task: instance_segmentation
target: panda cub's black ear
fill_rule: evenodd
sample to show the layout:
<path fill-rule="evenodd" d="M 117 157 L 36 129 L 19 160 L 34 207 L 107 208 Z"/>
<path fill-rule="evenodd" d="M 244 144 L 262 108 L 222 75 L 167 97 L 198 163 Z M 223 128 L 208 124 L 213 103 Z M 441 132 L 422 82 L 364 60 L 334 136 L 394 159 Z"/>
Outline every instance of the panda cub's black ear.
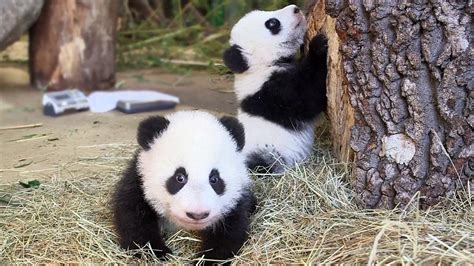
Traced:
<path fill-rule="evenodd" d="M 245 144 L 245 134 L 243 125 L 239 122 L 236 118 L 228 116 L 223 116 L 220 120 L 220 121 L 223 125 L 229 132 L 233 139 L 236 141 L 237 145 L 237 151 L 241 151 L 243 148 Z"/>
<path fill-rule="evenodd" d="M 241 50 L 241 47 L 237 45 L 232 45 L 230 48 L 226 49 L 223 55 L 223 59 L 224 63 L 232 72 L 237 73 L 242 73 L 248 70 L 249 68 L 247 61 L 244 57 Z"/>
<path fill-rule="evenodd" d="M 170 122 L 166 118 L 159 116 L 152 116 L 140 122 L 138 127 L 137 140 L 139 145 L 145 150 L 149 150 L 151 145 L 152 141 L 162 133 L 168 126 Z"/>

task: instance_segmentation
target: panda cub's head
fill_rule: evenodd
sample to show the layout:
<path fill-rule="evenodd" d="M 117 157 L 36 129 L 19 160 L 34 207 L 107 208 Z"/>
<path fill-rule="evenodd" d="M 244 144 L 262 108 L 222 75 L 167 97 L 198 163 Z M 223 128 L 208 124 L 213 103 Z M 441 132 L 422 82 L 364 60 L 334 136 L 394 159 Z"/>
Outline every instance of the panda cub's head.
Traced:
<path fill-rule="evenodd" d="M 138 142 L 142 148 L 138 155 L 138 170 L 142 178 L 142 186 L 146 200 L 158 213 L 179 227 L 190 230 L 200 230 L 210 226 L 220 219 L 235 206 L 243 191 L 248 188 L 250 181 L 244 161 L 244 157 L 240 152 L 244 144 L 244 129 L 237 119 L 229 117 L 224 117 L 219 120 L 212 115 L 199 111 L 182 111 L 163 117 L 156 116 L 146 119 L 139 125 L 138 134 Z"/>
<path fill-rule="evenodd" d="M 232 28 L 230 42 L 231 47 L 224 52 L 224 63 L 235 73 L 243 73 L 248 70 L 260 66 L 270 66 L 282 58 L 294 56 L 299 48 L 303 43 L 306 29 L 306 21 L 304 16 L 298 7 L 294 5 L 290 5 L 286 7 L 275 11 L 264 11 L 256 10 L 247 14 L 238 21 Z"/>

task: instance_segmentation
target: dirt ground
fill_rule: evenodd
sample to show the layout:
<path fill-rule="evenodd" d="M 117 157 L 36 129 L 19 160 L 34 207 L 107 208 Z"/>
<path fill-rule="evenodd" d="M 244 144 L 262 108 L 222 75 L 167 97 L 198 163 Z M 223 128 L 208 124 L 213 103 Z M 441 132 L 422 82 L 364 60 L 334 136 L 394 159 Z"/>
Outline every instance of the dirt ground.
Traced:
<path fill-rule="evenodd" d="M 72 171 L 81 169 L 81 164 L 70 165 L 79 158 L 94 158 L 98 156 L 104 156 L 108 146 L 125 146 L 134 149 L 136 128 L 139 122 L 145 117 L 156 114 L 165 114 L 166 112 L 152 112 L 136 114 L 125 114 L 115 111 L 100 114 L 88 112 L 74 113 L 55 118 L 47 117 L 42 114 L 41 98 L 42 94 L 38 91 L 29 87 L 29 78 L 25 67 L 0 66 L 0 128 L 36 124 L 41 126 L 22 129 L 0 129 L 0 184 L 12 183 L 20 180 L 29 181 L 32 177 L 47 180 L 54 177 L 56 172 L 65 169 Z M 151 89 L 173 94 L 180 97 L 181 103 L 176 109 L 206 109 L 220 113 L 234 113 L 237 105 L 233 95 L 230 91 L 232 87 L 232 81 L 222 76 L 214 76 L 204 72 L 193 72 L 187 75 L 170 74 L 157 69 L 118 73 L 116 80 L 122 84 L 122 89 Z"/>

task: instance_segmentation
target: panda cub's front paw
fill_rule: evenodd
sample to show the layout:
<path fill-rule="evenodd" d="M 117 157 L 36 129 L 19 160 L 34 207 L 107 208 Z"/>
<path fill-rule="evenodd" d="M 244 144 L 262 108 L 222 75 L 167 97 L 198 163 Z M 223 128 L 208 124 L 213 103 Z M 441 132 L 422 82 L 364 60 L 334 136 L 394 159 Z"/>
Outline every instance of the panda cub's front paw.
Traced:
<path fill-rule="evenodd" d="M 150 250 L 150 249 L 145 247 L 145 249 L 129 249 L 129 253 L 130 251 L 136 258 L 141 259 L 145 259 L 153 257 L 159 258 L 157 259 L 164 261 L 168 260 L 167 254 L 171 255 L 173 254 L 171 250 L 170 249 L 166 247 L 161 247 L 163 248 L 159 249 L 154 248 Z"/>
<path fill-rule="evenodd" d="M 326 36 L 321 33 L 317 35 L 310 41 L 308 53 L 310 57 L 323 57 L 325 58 L 327 54 L 328 45 L 328 41 Z"/>
<path fill-rule="evenodd" d="M 161 260 L 165 260 L 169 259 L 167 257 L 168 254 L 171 255 L 173 254 L 171 250 L 167 247 L 164 247 L 159 250 L 155 249 L 153 250 L 153 254 Z"/>

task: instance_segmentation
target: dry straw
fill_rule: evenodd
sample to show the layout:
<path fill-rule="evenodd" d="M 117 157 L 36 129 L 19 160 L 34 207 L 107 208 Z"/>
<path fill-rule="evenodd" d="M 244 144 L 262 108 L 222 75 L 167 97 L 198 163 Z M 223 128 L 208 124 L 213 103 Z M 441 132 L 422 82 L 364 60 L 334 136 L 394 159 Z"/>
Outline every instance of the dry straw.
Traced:
<path fill-rule="evenodd" d="M 383 263 L 412 264 L 457 263 L 467 265 L 474 265 L 473 209 L 470 195 L 464 195 L 462 191 L 458 197 L 430 210 L 420 210 L 413 208 L 402 210 L 367 210 L 360 208 L 348 184 L 348 167 L 335 162 L 324 148 L 315 148 L 316 156 L 306 164 L 291 170 L 282 177 L 268 176 L 255 178 L 255 190 L 259 199 L 259 207 L 253 221 L 249 240 L 233 263 L 336 263 L 379 264 Z M 2 185 L 0 195 L 2 202 L 8 202 L 0 206 L 0 263 L 129 263 L 135 260 L 133 255 L 122 250 L 116 245 L 116 236 L 113 230 L 108 202 L 112 189 L 134 148 L 121 145 L 107 147 L 108 154 L 95 158 L 83 158 L 67 165 L 57 166 L 57 172 L 50 176 L 50 181 L 44 182 L 36 189 L 26 189 L 16 185 Z M 168 259 L 172 262 L 184 263 L 193 261 L 200 240 L 192 234 L 181 231 L 168 237 L 168 244 L 176 253 Z M 148 256 L 148 262 L 157 262 L 153 256 Z M 39 178 L 31 175 L 31 179 Z"/>

